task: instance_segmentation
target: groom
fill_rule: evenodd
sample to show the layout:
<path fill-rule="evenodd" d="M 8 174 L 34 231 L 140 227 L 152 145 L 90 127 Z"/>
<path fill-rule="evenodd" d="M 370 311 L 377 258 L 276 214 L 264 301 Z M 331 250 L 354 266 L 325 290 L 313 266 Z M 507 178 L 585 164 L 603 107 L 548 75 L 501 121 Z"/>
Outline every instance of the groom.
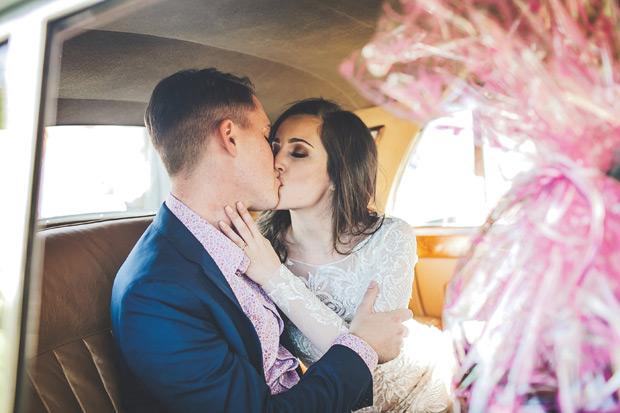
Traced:
<path fill-rule="evenodd" d="M 153 92 L 144 118 L 152 140 L 170 176 L 172 192 L 119 271 L 114 283 L 111 309 L 114 343 L 124 407 L 129 411 L 158 412 L 168 411 L 259 412 L 283 411 L 298 412 L 343 412 L 372 404 L 372 371 L 378 362 L 388 361 L 398 354 L 405 331 L 402 322 L 412 316 L 408 309 L 388 313 L 371 313 L 378 286 L 370 286 L 351 325 L 350 334 L 339 336 L 324 356 L 301 376 L 299 367 L 276 307 L 262 289 L 243 275 L 249 263 L 243 251 L 217 230 L 220 219 L 229 222 L 223 207 L 241 200 L 250 210 L 272 209 L 278 202 L 279 181 L 268 141 L 270 124 L 249 80 L 211 69 L 181 71 L 161 81 Z"/>

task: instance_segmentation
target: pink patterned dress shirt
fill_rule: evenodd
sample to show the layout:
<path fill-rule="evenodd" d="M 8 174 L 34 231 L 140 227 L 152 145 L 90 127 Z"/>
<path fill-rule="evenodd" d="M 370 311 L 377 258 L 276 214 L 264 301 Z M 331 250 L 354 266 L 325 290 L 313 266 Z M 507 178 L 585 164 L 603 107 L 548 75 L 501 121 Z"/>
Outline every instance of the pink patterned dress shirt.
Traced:
<path fill-rule="evenodd" d="M 300 380 L 296 370 L 299 364 L 297 359 L 284 347 L 280 343 L 280 336 L 284 328 L 284 324 L 278 313 L 276 306 L 262 288 L 247 277 L 241 276 L 248 267 L 250 263 L 249 259 L 238 246 L 231 241 L 221 232 L 169 193 L 166 202 L 167 207 L 196 238 L 210 255 L 226 279 L 245 313 L 253 324 L 261 343 L 265 378 L 273 395 L 289 389 Z M 343 345 L 352 349 L 363 359 L 372 373 L 377 363 L 377 355 L 367 343 L 358 337 L 350 334 L 346 334 L 338 337 L 333 344 Z"/>

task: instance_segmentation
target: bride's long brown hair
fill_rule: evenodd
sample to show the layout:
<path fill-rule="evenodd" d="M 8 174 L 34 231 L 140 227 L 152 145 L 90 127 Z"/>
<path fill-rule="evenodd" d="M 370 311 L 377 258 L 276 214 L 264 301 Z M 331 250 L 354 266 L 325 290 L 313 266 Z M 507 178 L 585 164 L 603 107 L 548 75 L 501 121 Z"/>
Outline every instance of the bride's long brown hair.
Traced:
<path fill-rule="evenodd" d="M 370 202 L 375 200 L 376 180 L 378 162 L 376 145 L 368 129 L 361 119 L 351 112 L 343 110 L 336 103 L 320 98 L 313 98 L 296 102 L 281 115 L 272 126 L 270 140 L 276 136 L 279 126 L 289 117 L 299 115 L 313 116 L 322 122 L 319 131 L 320 139 L 328 154 L 327 169 L 330 180 L 334 186 L 332 201 L 332 245 L 335 251 L 344 255 L 350 254 L 354 249 L 359 236 L 372 234 L 379 229 L 383 221 L 383 217 L 369 209 Z M 290 212 L 286 210 L 272 210 L 263 212 L 258 219 L 258 225 L 263 235 L 269 240 L 283 262 L 288 258 L 286 234 L 291 224 Z"/>

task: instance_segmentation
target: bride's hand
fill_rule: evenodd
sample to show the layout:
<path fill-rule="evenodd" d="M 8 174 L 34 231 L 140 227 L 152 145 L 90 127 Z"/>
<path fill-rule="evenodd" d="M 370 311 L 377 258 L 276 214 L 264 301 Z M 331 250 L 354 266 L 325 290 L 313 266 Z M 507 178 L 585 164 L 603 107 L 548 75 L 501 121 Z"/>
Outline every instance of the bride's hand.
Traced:
<path fill-rule="evenodd" d="M 264 286 L 269 280 L 271 276 L 276 274 L 281 264 L 280 259 L 268 240 L 262 236 L 257 225 L 241 201 L 236 203 L 237 211 L 229 206 L 225 207 L 226 214 L 231 220 L 232 224 L 237 231 L 237 233 L 227 224 L 223 221 L 219 221 L 219 227 L 226 236 L 243 250 L 250 260 L 250 265 L 246 271 L 246 275 L 259 285 Z"/>

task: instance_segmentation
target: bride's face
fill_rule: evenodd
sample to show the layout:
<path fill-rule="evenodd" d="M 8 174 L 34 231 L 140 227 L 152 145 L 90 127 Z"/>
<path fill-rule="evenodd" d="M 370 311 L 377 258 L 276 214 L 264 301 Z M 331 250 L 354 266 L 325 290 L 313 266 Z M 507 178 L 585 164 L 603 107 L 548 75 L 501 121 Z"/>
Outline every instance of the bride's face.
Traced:
<path fill-rule="evenodd" d="M 279 202 L 276 209 L 285 209 L 296 210 L 328 205 L 331 200 L 331 182 L 328 175 L 327 168 L 328 156 L 319 136 L 319 130 L 322 124 L 320 120 L 314 117 L 305 115 L 298 115 L 287 118 L 279 127 L 275 134 L 272 144 L 275 160 L 275 169 L 279 171 L 282 185 L 279 190 Z"/>

